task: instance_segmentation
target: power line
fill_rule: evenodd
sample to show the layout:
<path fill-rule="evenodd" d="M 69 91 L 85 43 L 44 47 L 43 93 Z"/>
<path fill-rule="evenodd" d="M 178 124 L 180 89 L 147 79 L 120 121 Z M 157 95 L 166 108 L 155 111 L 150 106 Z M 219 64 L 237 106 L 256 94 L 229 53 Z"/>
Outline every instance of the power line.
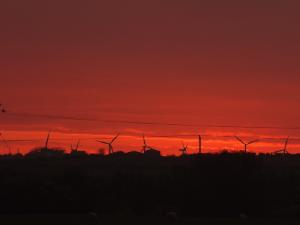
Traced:
<path fill-rule="evenodd" d="M 168 135 L 147 135 L 147 138 L 167 138 L 171 139 L 178 138 L 187 138 L 198 137 L 198 134 L 181 135 L 179 134 L 170 134 Z M 286 139 L 286 137 L 264 137 L 260 138 L 259 136 L 239 136 L 242 138 L 257 138 L 261 141 L 281 141 Z M 223 139 L 221 138 L 228 139 L 234 139 L 234 135 L 216 135 L 204 134 L 200 136 L 204 138 L 214 139 L 218 138 L 219 139 Z M 8 142 L 29 142 L 44 141 L 44 139 L 42 138 L 38 138 L 34 139 L 13 139 L 5 140 Z M 65 141 L 72 140 L 76 139 L 78 135 L 77 134 L 75 139 L 75 137 L 51 138 L 52 141 Z M 96 137 L 82 137 L 79 139 L 84 140 L 88 140 L 93 141 L 99 139 Z M 142 137 L 139 135 L 135 135 L 127 133 L 121 133 L 122 136 L 129 136 L 137 138 L 138 137 Z M 292 138 L 289 140 L 294 141 L 300 141 L 300 138 Z M 108 134 L 106 135 L 102 134 L 98 136 L 106 136 L 108 137 L 104 139 L 109 139 Z M 69 134 L 67 135 L 71 135 L 73 134 Z"/>
<path fill-rule="evenodd" d="M 71 120 L 75 121 L 98 122 L 104 123 L 129 124 L 141 125 L 168 126 L 189 127 L 198 128 L 202 127 L 211 128 L 220 128 L 243 129 L 260 129 L 283 130 L 300 130 L 300 127 L 284 126 L 256 126 L 238 125 L 234 125 L 230 124 L 226 125 L 210 124 L 195 124 L 179 123 L 175 123 L 148 121 L 144 121 L 122 120 L 101 119 L 91 118 L 78 117 L 66 116 L 55 115 L 43 114 L 37 114 L 22 112 L 12 112 L 5 114 L 7 115 L 18 116 L 22 117 L 43 118 L 54 120 Z"/>
<path fill-rule="evenodd" d="M 2 133 L 0 133 L 0 137 L 1 137 L 3 142 L 6 146 L 8 149 L 10 153 L 11 151 L 11 147 L 8 143 L 8 142 L 4 137 Z"/>

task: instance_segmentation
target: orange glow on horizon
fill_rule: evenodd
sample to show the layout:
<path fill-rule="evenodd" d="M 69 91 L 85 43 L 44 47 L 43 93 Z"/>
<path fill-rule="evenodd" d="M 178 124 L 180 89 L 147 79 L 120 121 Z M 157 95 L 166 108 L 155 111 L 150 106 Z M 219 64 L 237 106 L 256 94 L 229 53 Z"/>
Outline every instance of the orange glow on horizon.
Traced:
<path fill-rule="evenodd" d="M 55 148 L 61 148 L 69 152 L 70 150 L 70 146 L 73 145 L 80 139 L 80 144 L 79 148 L 88 152 L 89 153 L 98 153 L 98 149 L 107 149 L 106 145 L 97 142 L 96 140 L 101 140 L 108 141 L 115 135 L 109 134 L 70 133 L 58 132 L 52 132 L 50 137 L 49 146 Z M 3 133 L 3 137 L 8 141 L 12 153 L 19 151 L 22 153 L 26 153 L 36 147 L 40 147 L 44 146 L 45 140 L 48 132 L 43 131 L 7 131 Z M 182 147 L 182 142 L 188 145 L 188 154 L 198 153 L 198 140 L 197 136 L 193 137 L 163 137 L 149 135 L 149 136 L 146 135 L 147 144 L 152 147 L 161 151 L 163 155 L 180 155 L 179 149 Z M 236 140 L 233 136 L 224 138 L 220 135 L 207 137 L 206 134 L 202 137 L 202 153 L 215 153 L 224 150 L 228 150 L 233 152 L 243 150 L 243 145 Z M 142 151 L 142 134 L 121 134 L 114 144 L 114 149 L 117 151 L 121 150 L 125 152 L 132 151 Z M 274 139 L 266 139 L 249 146 L 249 152 L 264 153 L 270 153 L 276 150 L 282 149 L 284 141 L 282 137 L 273 136 Z M 290 153 L 296 153 L 300 146 L 300 140 L 293 138 L 288 147 Z M 4 154 L 8 153 L 8 146 L 1 141 L 0 144 L 1 153 Z M 252 136 L 248 136 L 247 140 L 251 140 Z M 224 134 L 228 134 L 226 131 Z"/>

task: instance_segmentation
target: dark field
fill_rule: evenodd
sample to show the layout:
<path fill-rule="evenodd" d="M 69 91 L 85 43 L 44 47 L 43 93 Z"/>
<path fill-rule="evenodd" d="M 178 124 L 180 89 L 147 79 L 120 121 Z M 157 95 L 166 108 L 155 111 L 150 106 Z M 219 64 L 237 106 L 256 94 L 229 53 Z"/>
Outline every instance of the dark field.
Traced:
<path fill-rule="evenodd" d="M 218 154 L 187 155 L 180 157 L 163 157 L 156 155 L 145 155 L 136 152 L 127 154 L 123 153 L 115 153 L 109 156 L 95 155 L 74 156 L 65 154 L 61 155 L 7 156 L 0 157 L 0 224 L 21 224 L 25 222 L 29 224 L 125 224 L 224 224 L 298 224 L 300 220 L 300 155 L 259 155 L 239 153 L 233 154 L 226 153 Z"/>
<path fill-rule="evenodd" d="M 118 217 L 112 216 L 103 216 L 96 220 L 96 219 L 88 215 L 82 214 L 32 214 L 28 215 L 4 215 L 0 216 L 0 224 L 11 225 L 27 224 L 36 225 L 54 225 L 58 224 L 65 225 L 95 225 L 102 224 L 107 225 L 125 224 L 134 225 L 177 225 L 198 225 L 202 224 L 207 225 L 298 225 L 300 221 L 293 219 L 250 219 L 246 220 L 227 218 L 212 219 L 186 218 L 182 218 L 177 221 L 169 221 L 168 219 L 159 217 L 141 217 L 119 216 Z"/>

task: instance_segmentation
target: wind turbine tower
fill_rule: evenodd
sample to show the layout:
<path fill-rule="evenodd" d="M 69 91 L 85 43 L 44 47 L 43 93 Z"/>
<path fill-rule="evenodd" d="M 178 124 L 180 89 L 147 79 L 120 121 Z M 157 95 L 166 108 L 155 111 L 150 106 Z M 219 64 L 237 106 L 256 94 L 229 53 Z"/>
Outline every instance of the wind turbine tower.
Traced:
<path fill-rule="evenodd" d="M 198 135 L 198 146 L 199 144 L 198 149 L 198 153 L 201 154 L 202 154 L 202 139 L 201 135 Z"/>
<path fill-rule="evenodd" d="M 151 147 L 147 145 L 146 139 L 144 133 L 143 135 L 143 142 L 142 151 L 144 154 L 147 150 L 151 149 Z"/>

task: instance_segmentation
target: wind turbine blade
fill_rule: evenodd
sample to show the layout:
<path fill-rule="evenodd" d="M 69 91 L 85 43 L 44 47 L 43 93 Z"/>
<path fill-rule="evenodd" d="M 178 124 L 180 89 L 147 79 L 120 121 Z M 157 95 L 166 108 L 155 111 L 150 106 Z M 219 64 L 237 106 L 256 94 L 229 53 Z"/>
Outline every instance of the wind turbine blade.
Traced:
<path fill-rule="evenodd" d="M 277 153 L 285 151 L 283 150 L 277 150 L 272 153 Z"/>
<path fill-rule="evenodd" d="M 47 136 L 45 144 L 45 148 L 48 148 L 48 144 L 50 137 L 50 131 Z"/>
<path fill-rule="evenodd" d="M 121 134 L 117 134 L 112 140 L 110 143 L 112 144 L 119 136 Z"/>
<path fill-rule="evenodd" d="M 182 143 L 183 149 L 185 146 L 183 140 L 181 143 Z"/>
<path fill-rule="evenodd" d="M 289 136 L 288 136 L 285 142 L 285 146 L 284 148 L 286 151 L 287 147 L 289 140 Z"/>
<path fill-rule="evenodd" d="M 246 143 L 237 136 L 234 137 L 240 142 L 245 145 Z"/>
<path fill-rule="evenodd" d="M 97 140 L 97 142 L 103 143 L 104 144 L 108 144 L 109 146 L 110 143 L 102 141 Z"/>
<path fill-rule="evenodd" d="M 79 147 L 80 141 L 80 139 L 79 139 L 76 146 L 76 151 Z"/>
<path fill-rule="evenodd" d="M 247 143 L 247 145 L 252 144 L 259 141 L 258 139 L 256 140 L 254 140 Z"/>

